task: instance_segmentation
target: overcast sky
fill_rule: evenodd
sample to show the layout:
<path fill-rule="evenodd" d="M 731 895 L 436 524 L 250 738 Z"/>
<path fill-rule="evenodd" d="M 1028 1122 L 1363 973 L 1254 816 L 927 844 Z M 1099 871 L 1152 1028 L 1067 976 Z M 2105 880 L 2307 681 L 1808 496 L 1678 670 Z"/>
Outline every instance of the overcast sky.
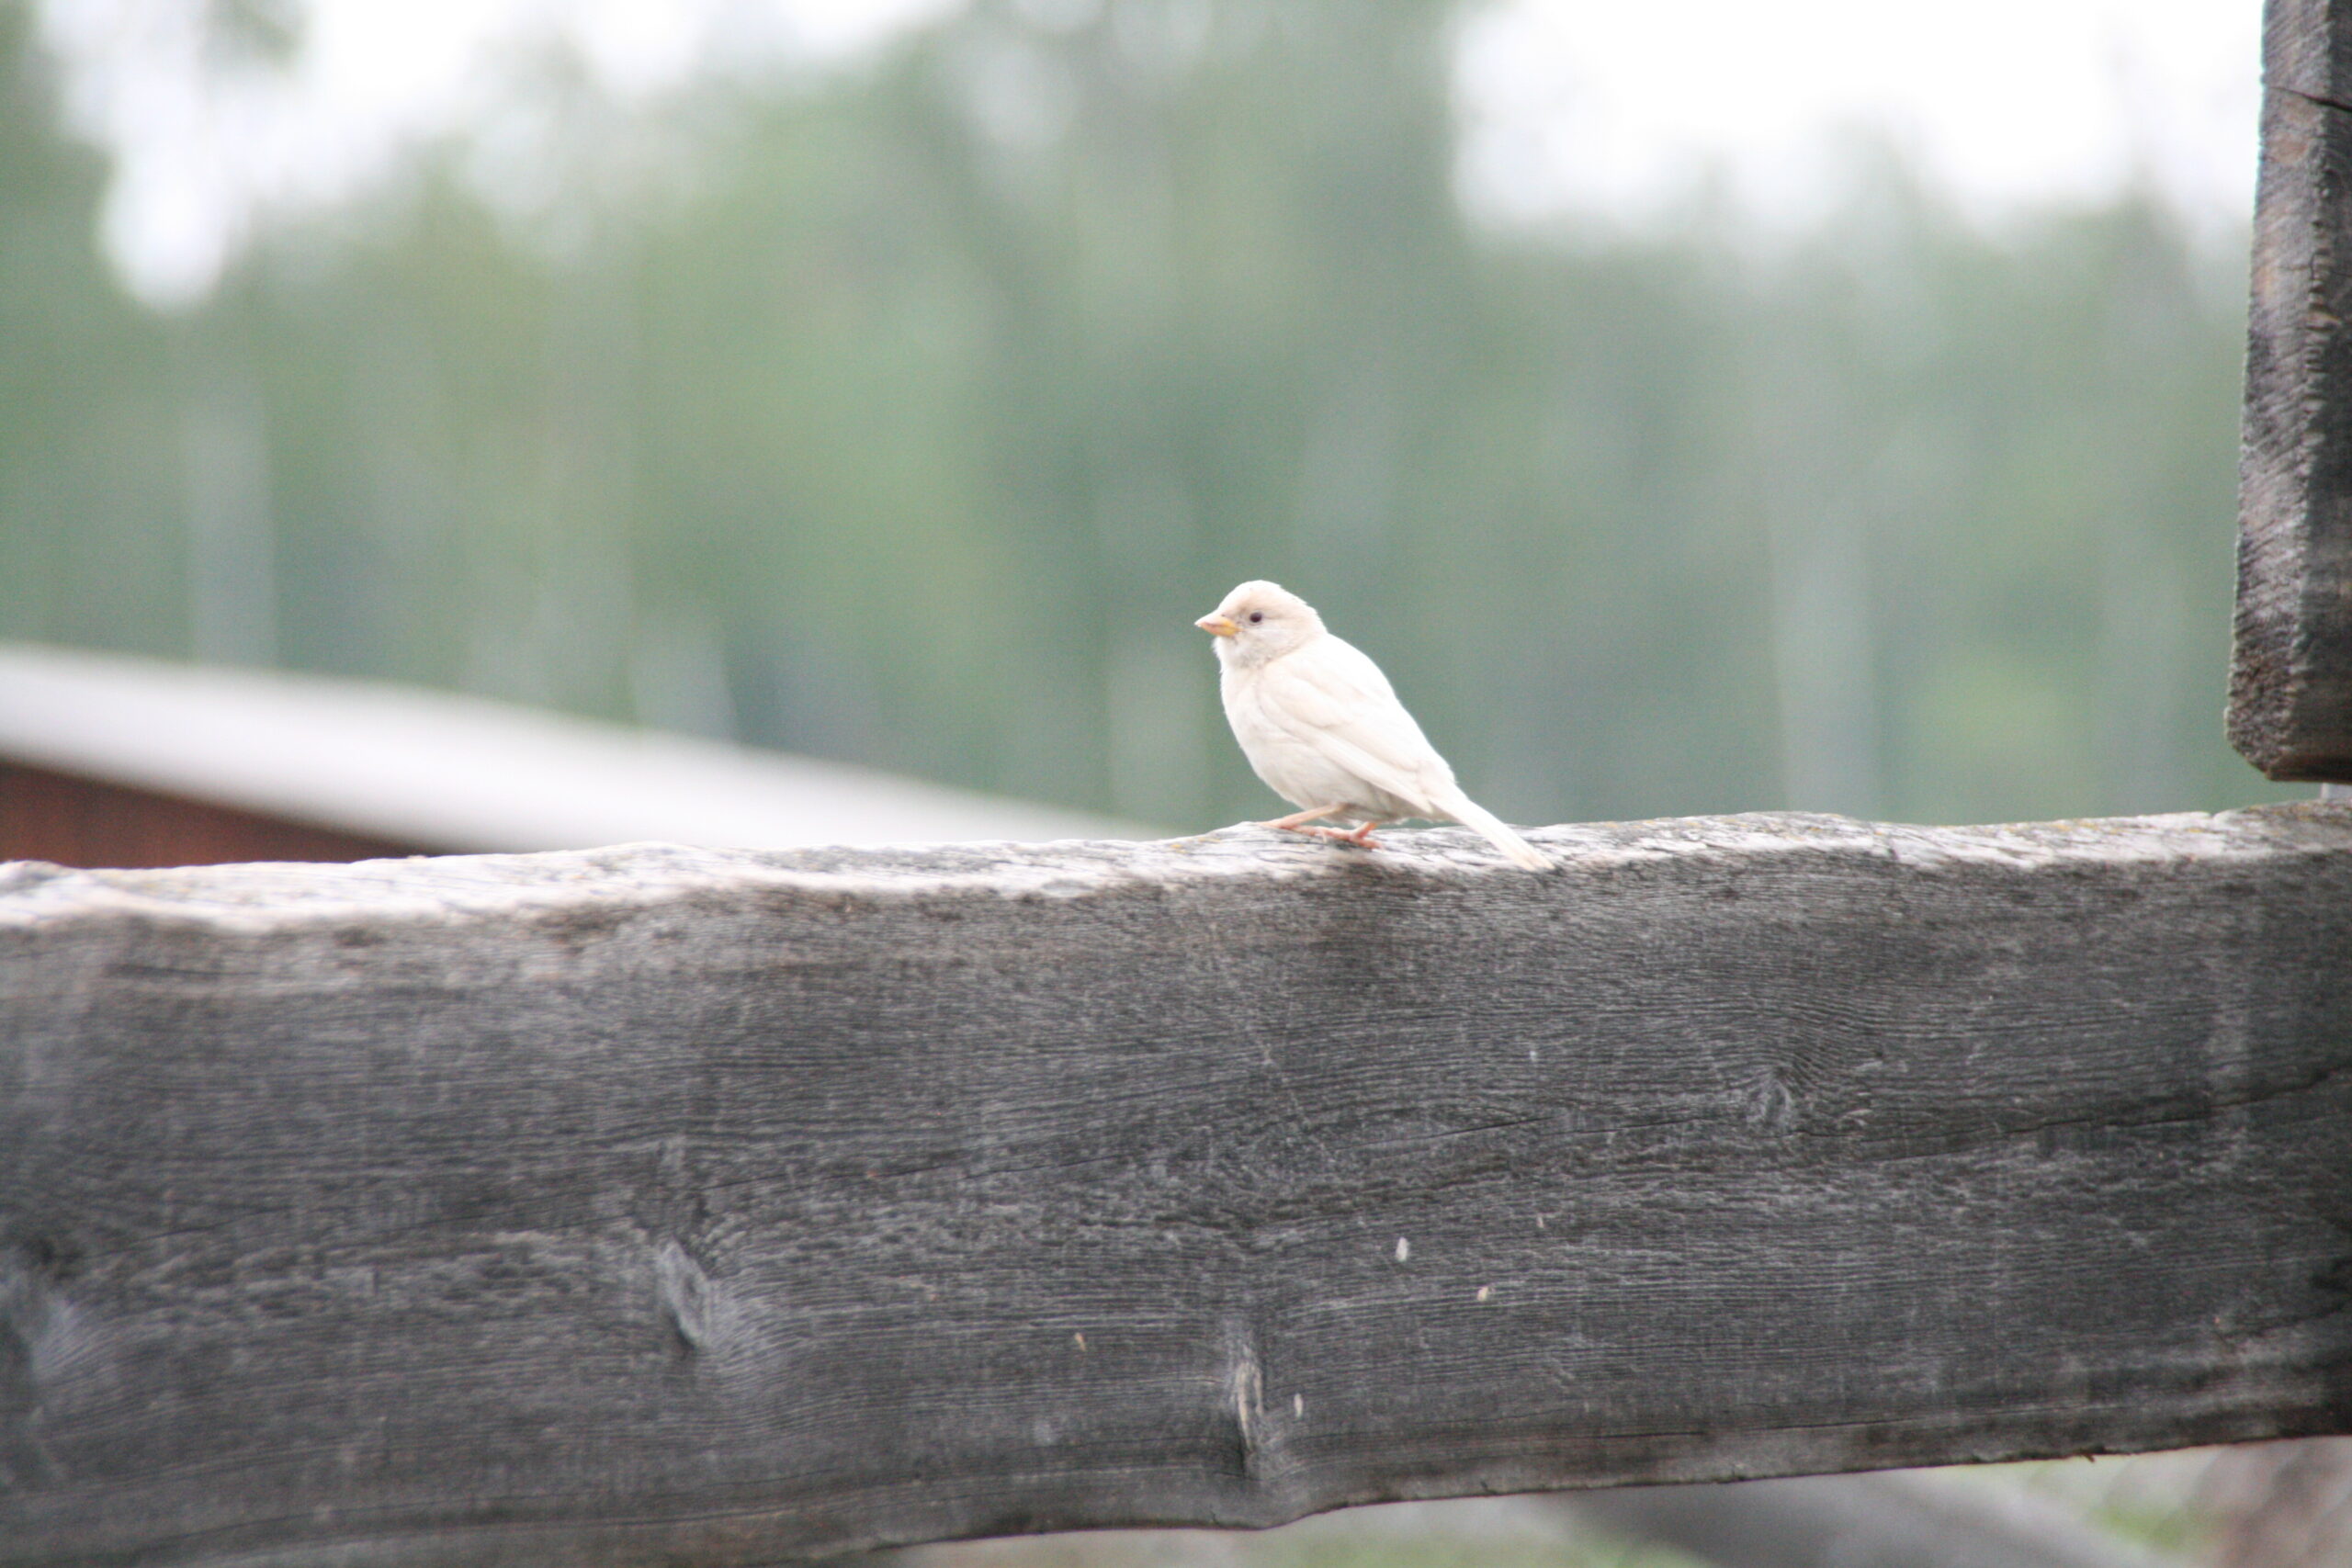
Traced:
<path fill-rule="evenodd" d="M 1714 161 L 1759 209 L 1801 217 L 1832 183 L 1836 129 L 1868 125 L 1888 133 L 1979 209 L 2098 195 L 2136 178 L 2152 182 L 2194 213 L 2238 223 L 2251 209 L 2258 102 L 2260 0 L 1974 0 L 1963 6 L 1909 0 L 1499 0 L 1464 28 L 1456 70 L 1466 144 L 1465 195 L 1488 213 L 1528 215 L 1567 205 L 1638 220 Z"/>
<path fill-rule="evenodd" d="M 1639 224 L 1713 166 L 1763 219 L 1800 221 L 1836 188 L 1836 132 L 1866 126 L 1885 133 L 1988 217 L 2022 204 L 2096 196 L 2133 179 L 2153 183 L 2204 221 L 2239 223 L 2251 204 L 2261 0 L 1974 0 L 1965 7 L 1899 0 L 1492 0 L 1471 12 L 1459 35 L 1455 73 L 1464 200 L 1486 220 L 1511 224 L 1577 209 Z M 44 0 L 43 33 L 65 66 L 74 125 L 117 155 L 118 180 L 105 218 L 107 249 L 138 292 L 166 305 L 198 296 L 271 205 L 328 202 L 381 173 L 406 143 L 493 119 L 506 67 L 535 42 L 567 35 L 615 93 L 638 96 L 677 85 L 711 58 L 795 58 L 814 67 L 854 59 L 957 0 L 310 0 L 311 21 L 291 71 L 225 91 L 201 70 L 193 0 Z"/>

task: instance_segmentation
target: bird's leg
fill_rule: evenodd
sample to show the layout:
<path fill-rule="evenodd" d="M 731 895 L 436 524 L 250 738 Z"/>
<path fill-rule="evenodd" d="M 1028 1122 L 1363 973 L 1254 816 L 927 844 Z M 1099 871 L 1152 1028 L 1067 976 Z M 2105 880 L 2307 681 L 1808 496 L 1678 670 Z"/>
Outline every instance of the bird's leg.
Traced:
<path fill-rule="evenodd" d="M 1336 840 L 1367 850 L 1377 848 L 1371 835 L 1376 824 L 1374 820 L 1367 819 L 1351 832 L 1342 833 L 1333 832 Z"/>
<path fill-rule="evenodd" d="M 1300 811 L 1280 818 L 1255 824 L 1268 828 L 1322 835 L 1329 833 L 1330 829 L 1306 828 L 1302 825 L 1333 815 L 1344 809 L 1341 805 L 1331 805 Z"/>

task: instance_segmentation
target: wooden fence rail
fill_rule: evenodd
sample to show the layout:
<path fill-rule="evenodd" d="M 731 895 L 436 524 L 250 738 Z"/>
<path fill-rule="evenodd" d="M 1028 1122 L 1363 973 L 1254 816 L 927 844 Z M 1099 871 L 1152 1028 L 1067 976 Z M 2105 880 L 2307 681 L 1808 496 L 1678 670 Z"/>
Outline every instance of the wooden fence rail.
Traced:
<path fill-rule="evenodd" d="M 441 1563 L 741 1563 L 962 1534 L 1135 1524 L 1262 1524 L 1366 1500 L 2143 1449 L 2352 1428 L 2352 809 L 2315 804 L 2229 814 L 1939 831 L 1767 816 L 1548 829 L 1556 872 L 1518 873 L 1458 831 L 1400 836 L 1374 856 L 1246 830 L 1161 844 L 727 853 L 645 846 L 595 853 L 125 873 L 11 867 L 0 908 L 0 1561 Z"/>

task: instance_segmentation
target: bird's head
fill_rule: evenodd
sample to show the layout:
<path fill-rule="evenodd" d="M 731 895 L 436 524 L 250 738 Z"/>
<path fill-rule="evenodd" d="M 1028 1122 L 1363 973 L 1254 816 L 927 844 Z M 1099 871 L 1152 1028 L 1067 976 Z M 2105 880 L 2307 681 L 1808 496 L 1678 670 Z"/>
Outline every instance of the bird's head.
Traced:
<path fill-rule="evenodd" d="M 1273 582 L 1251 580 L 1234 588 L 1213 612 L 1194 624 L 1216 638 L 1216 650 L 1222 663 L 1247 665 L 1261 663 L 1298 647 L 1325 631 L 1319 616 L 1310 604 Z"/>

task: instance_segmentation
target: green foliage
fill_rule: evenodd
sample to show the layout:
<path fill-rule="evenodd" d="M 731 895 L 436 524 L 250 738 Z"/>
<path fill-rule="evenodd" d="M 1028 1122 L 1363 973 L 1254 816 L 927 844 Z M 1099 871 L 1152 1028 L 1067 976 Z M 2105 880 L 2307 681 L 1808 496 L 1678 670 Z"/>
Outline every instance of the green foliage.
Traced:
<path fill-rule="evenodd" d="M 29 10 L 0 3 L 0 635 L 34 635 L 157 652 L 176 651 L 181 645 L 179 537 L 167 332 L 138 312 L 107 283 L 96 249 L 95 213 L 105 178 L 100 160 L 56 136 L 53 96 L 28 52 Z"/>
<path fill-rule="evenodd" d="M 983 2 L 863 69 L 816 82 L 711 83 L 659 112 L 630 117 L 557 71 L 526 110 L 557 130 L 539 164 L 446 147 L 357 209 L 277 231 L 194 319 L 146 319 L 105 284 L 89 241 L 100 170 L 60 141 L 24 52 L 22 12 L 0 6 L 0 635 L 203 652 L 458 686 L 710 730 L 1193 829 L 1274 809 L 1225 736 L 1195 617 L 1243 576 L 1283 579 L 1384 662 L 1475 795 L 1518 821 L 1795 806 L 1939 821 L 2229 805 L 2272 794 L 2221 742 L 2242 310 L 2236 256 L 2212 254 L 2150 200 L 2039 216 L 1990 234 L 1866 152 L 1846 204 L 1798 240 L 1760 237 L 1702 203 L 1672 235 L 1482 233 L 1452 199 L 1442 6 L 1125 0 L 1100 6 Z M 266 563 L 266 636 L 224 635 L 240 604 L 209 558 Z"/>

